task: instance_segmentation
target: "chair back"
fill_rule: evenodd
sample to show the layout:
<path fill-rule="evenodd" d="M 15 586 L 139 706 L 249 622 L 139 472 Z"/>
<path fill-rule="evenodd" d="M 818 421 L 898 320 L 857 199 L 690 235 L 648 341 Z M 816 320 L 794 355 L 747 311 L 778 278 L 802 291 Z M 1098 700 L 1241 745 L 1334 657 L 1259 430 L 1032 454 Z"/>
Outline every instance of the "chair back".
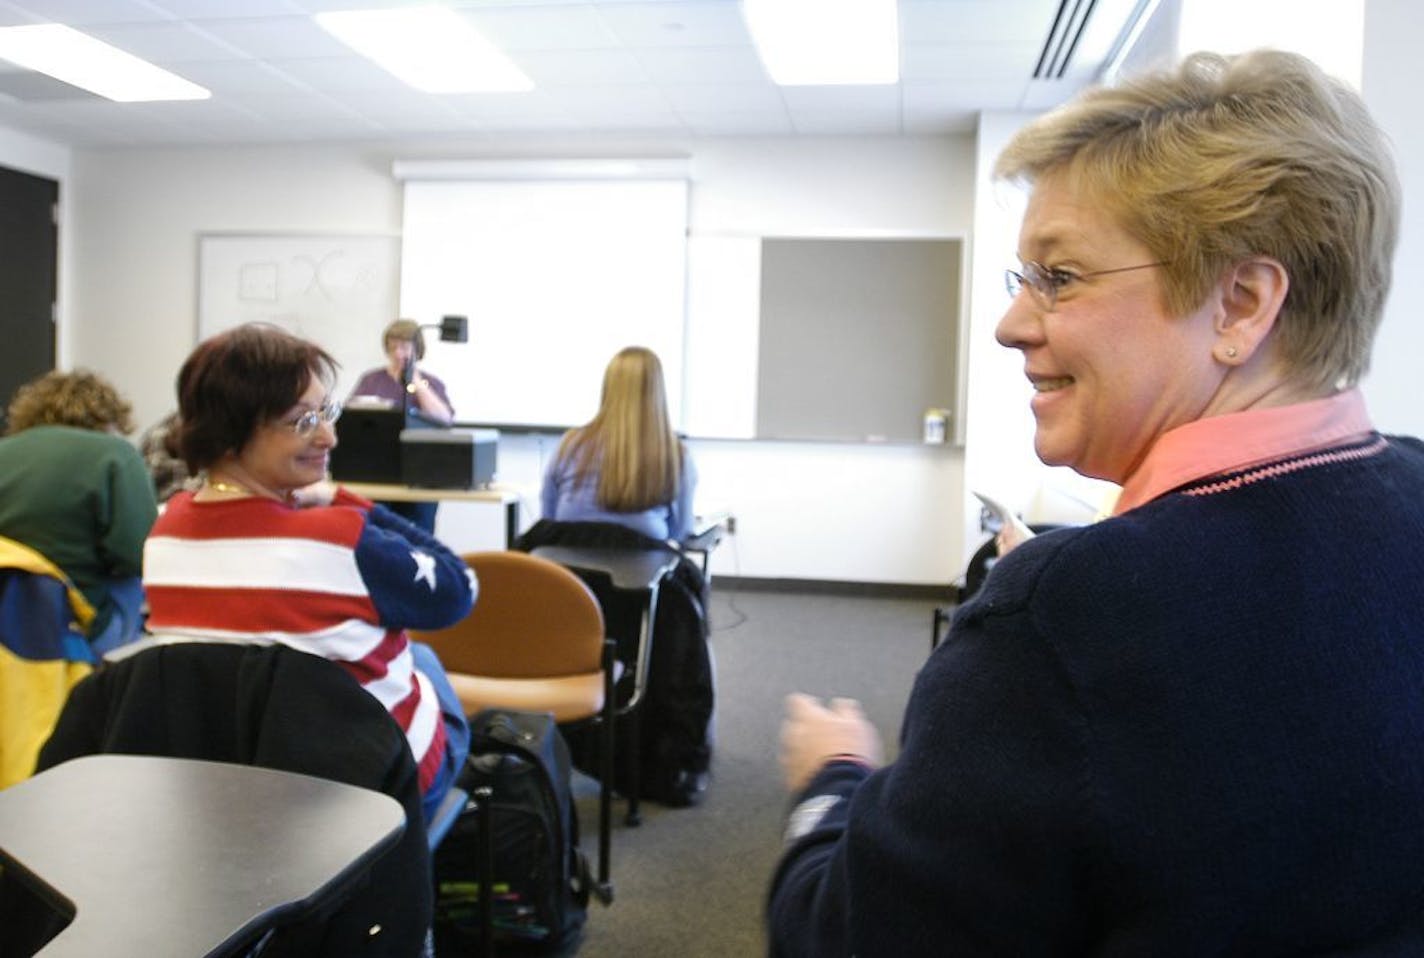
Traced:
<path fill-rule="evenodd" d="M 408 824 L 395 847 L 376 862 L 364 880 L 338 906 L 282 929 L 263 955 L 341 958 L 418 955 L 432 916 L 431 872 L 416 765 L 402 730 L 383 705 L 337 663 L 284 646 L 190 641 L 174 636 L 104 665 L 74 687 L 49 740 L 40 751 L 37 772 L 74 758 L 98 754 L 141 754 L 242 764 L 304 774 L 382 792 L 401 803 Z M 308 814 L 302 807 L 263 810 L 263 814 Z"/>
<path fill-rule="evenodd" d="M 85 637 L 85 629 L 96 614 L 90 604 L 56 565 L 34 550 L 14 540 L 0 536 L 0 789 L 22 780 L 32 773 L 38 751 L 52 730 L 72 686 L 91 672 L 97 660 Z"/>
<path fill-rule="evenodd" d="M 469 616 L 446 629 L 411 634 L 432 646 L 448 672 L 497 678 L 530 679 L 598 673 L 601 669 L 604 635 L 603 615 L 594 594 L 575 574 L 553 562 L 511 550 L 468 553 L 462 557 L 478 577 L 478 597 Z"/>

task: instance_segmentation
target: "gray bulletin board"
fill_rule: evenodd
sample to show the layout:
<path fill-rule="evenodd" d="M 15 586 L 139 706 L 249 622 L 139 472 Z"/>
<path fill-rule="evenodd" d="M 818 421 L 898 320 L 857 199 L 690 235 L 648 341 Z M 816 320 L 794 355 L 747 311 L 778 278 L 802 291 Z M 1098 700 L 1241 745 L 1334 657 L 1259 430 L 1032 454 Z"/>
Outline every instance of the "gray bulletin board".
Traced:
<path fill-rule="evenodd" d="M 364 370 L 385 364 L 380 333 L 397 316 L 400 267 L 400 239 L 392 236 L 323 234 L 204 233 L 198 237 L 198 340 L 249 321 L 270 322 L 321 345 L 341 364 L 335 395 L 344 396 Z"/>
<path fill-rule="evenodd" d="M 926 409 L 947 409 L 956 418 L 958 353 L 964 243 L 959 239 L 806 238 L 765 238 L 762 242 L 756 433 L 758 438 L 903 442 L 922 440 Z"/>

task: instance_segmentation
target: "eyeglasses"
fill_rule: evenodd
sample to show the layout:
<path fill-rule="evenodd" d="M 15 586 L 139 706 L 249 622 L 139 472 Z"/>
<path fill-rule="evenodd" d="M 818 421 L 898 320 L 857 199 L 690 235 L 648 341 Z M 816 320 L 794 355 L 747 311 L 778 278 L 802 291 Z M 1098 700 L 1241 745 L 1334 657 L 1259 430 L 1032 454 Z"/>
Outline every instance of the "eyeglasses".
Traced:
<path fill-rule="evenodd" d="M 340 417 L 343 408 L 339 400 L 332 399 L 326 401 L 319 407 L 301 414 L 294 418 L 283 420 L 282 424 L 290 427 L 297 436 L 304 439 L 314 434 L 322 423 L 335 423 Z"/>
<path fill-rule="evenodd" d="M 1005 272 L 1005 287 L 1010 296 L 1016 297 L 1022 288 L 1027 287 L 1037 303 L 1047 311 L 1053 311 L 1060 291 L 1073 282 L 1093 277 L 1166 265 L 1166 261 L 1081 273 L 1075 273 L 1064 269 L 1048 267 L 1038 262 L 1029 261 L 1023 264 L 1022 273 L 1008 268 Z"/>

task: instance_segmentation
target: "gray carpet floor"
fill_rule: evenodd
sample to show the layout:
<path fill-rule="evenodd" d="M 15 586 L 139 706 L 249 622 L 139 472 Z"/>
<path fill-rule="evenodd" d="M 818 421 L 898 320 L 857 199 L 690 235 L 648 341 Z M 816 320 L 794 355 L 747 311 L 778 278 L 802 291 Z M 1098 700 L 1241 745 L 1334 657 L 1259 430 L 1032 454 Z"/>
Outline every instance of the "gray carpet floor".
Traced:
<path fill-rule="evenodd" d="M 711 642 L 718 684 L 713 779 L 705 802 L 694 809 L 668 809 L 645 801 L 643 825 L 630 829 L 621 823 L 622 801 L 616 804 L 612 864 L 617 899 L 609 907 L 592 904 L 579 958 L 731 958 L 765 955 L 766 945 L 762 919 L 766 889 L 778 855 L 787 802 L 775 753 L 784 694 L 794 690 L 859 698 L 884 737 L 891 754 L 913 675 L 928 654 L 932 601 L 757 592 L 733 593 L 713 585 Z M 597 850 L 597 802 L 586 798 L 579 803 L 585 849 L 592 860 Z"/>

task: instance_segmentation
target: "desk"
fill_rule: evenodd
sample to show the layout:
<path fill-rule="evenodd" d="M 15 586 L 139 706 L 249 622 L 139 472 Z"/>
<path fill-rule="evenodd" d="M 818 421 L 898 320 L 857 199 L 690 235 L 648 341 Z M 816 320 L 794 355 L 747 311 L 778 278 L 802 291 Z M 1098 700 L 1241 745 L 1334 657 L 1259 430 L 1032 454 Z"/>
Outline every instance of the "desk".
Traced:
<path fill-rule="evenodd" d="M 519 495 L 513 491 L 498 489 L 432 488 L 393 484 L 338 481 L 338 485 L 357 495 L 374 501 L 421 502 L 462 501 L 500 503 L 505 504 L 505 539 L 507 548 L 512 548 L 519 534 Z"/>
<path fill-rule="evenodd" d="M 7 876 L 75 918 L 40 952 L 46 958 L 68 956 L 119 958 L 165 956 L 213 956 L 245 953 L 269 928 L 298 919 L 308 908 L 353 887 L 374 861 L 395 845 L 406 824 L 401 805 L 384 794 L 318 778 L 255 767 L 183 759 L 107 754 L 74 759 L 0 792 L 0 862 Z"/>
<path fill-rule="evenodd" d="M 679 554 L 669 549 L 639 549 L 587 547 L 541 546 L 533 550 L 534 555 L 563 565 L 576 572 L 606 575 L 615 589 L 638 593 L 644 597 L 632 696 L 619 709 L 620 714 L 629 714 L 628 747 L 632 760 L 626 824 L 635 826 L 641 822 L 639 810 L 639 713 L 637 709 L 645 690 L 656 615 L 658 593 L 662 580 L 679 562 Z"/>

